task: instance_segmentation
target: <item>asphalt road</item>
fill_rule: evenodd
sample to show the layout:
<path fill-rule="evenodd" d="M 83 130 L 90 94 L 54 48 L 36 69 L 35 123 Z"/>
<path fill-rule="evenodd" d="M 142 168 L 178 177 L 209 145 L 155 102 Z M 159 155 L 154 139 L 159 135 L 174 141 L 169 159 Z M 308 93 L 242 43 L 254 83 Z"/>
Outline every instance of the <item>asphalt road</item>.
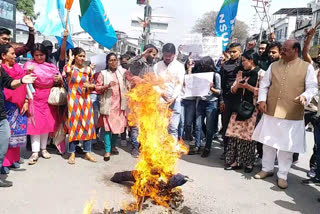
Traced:
<path fill-rule="evenodd" d="M 103 151 L 95 151 L 94 155 L 98 159 L 98 163 L 91 163 L 78 156 L 75 165 L 68 165 L 66 159 L 54 153 L 51 159 L 47 160 L 41 158 L 36 165 L 30 166 L 24 163 L 19 171 L 11 171 L 7 179 L 15 182 L 12 188 L 0 188 L 0 214 L 81 214 L 86 200 L 95 200 L 94 208 L 97 213 L 101 212 L 106 203 L 118 211 L 124 203 L 134 201 L 130 193 L 130 186 L 112 183 L 110 179 L 115 172 L 133 169 L 137 159 L 131 158 L 128 147 L 119 147 L 120 155 L 112 157 L 110 161 L 105 163 L 102 159 Z M 178 162 L 177 171 L 192 178 L 195 181 L 187 183 L 182 187 L 185 201 L 178 211 L 172 213 L 195 214 L 226 214 L 233 213 L 237 214 L 262 213 L 285 214 L 289 213 L 320 214 L 320 203 L 316 201 L 320 194 L 320 186 L 306 186 L 301 184 L 301 180 L 305 178 L 313 144 L 312 136 L 308 132 L 308 153 L 300 156 L 298 164 L 292 168 L 288 179 L 289 185 L 288 190 L 280 190 L 276 185 L 276 176 L 262 180 L 254 180 L 253 175 L 260 170 L 256 168 L 249 176 L 241 171 L 224 171 L 222 161 L 218 159 L 223 149 L 216 142 L 210 157 L 204 159 L 199 156 L 185 156 Z M 149 202 L 143 213 L 166 213 L 165 209 L 154 205 Z M 30 156 L 30 152 L 22 151 L 22 156 L 25 160 Z"/>

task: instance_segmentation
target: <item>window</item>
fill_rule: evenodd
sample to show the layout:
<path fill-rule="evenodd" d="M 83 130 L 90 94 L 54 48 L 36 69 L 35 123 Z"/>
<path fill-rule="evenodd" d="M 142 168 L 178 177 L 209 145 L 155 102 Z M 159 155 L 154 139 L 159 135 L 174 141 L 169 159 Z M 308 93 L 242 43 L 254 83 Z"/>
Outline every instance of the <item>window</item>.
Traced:
<path fill-rule="evenodd" d="M 287 30 L 288 32 L 288 27 L 285 27 L 284 37 L 287 38 L 288 34 L 287 36 L 288 33 Z"/>
<path fill-rule="evenodd" d="M 2 0 L 0 0 L 0 16 L 1 18 L 6 19 L 12 21 L 14 20 L 13 14 L 14 12 L 14 5 L 10 3 L 6 2 Z"/>

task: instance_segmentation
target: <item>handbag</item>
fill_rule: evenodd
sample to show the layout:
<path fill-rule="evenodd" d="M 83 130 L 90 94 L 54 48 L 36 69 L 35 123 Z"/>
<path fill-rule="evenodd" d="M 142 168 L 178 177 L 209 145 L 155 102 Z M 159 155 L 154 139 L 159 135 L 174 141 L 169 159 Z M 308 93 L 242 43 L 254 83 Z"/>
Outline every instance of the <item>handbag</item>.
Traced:
<path fill-rule="evenodd" d="M 251 103 L 244 100 L 243 99 L 244 94 L 246 89 L 244 89 L 243 92 L 242 97 L 241 95 L 240 103 L 237 109 L 236 108 L 237 118 L 235 119 L 240 120 L 245 120 L 249 119 L 252 115 L 255 109 L 255 105 Z M 258 78 L 257 80 L 256 87 L 257 87 L 259 80 L 258 82 Z"/>
<path fill-rule="evenodd" d="M 237 110 L 237 112 L 238 116 L 239 116 L 244 120 L 249 119 L 252 115 L 254 111 L 255 107 L 253 104 L 246 101 L 242 100 Z"/>
<path fill-rule="evenodd" d="M 50 94 L 48 99 L 48 103 L 55 106 L 59 106 L 66 105 L 67 103 L 67 91 L 62 87 L 54 87 L 52 88 L 51 89 Z"/>

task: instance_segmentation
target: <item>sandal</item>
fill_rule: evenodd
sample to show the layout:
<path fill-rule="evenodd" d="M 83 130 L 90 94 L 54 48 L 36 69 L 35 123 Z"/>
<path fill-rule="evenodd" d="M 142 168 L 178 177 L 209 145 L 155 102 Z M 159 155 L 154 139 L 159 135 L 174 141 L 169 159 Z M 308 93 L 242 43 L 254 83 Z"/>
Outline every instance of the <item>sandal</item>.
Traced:
<path fill-rule="evenodd" d="M 50 153 L 46 150 L 42 150 L 41 153 L 43 158 L 48 159 L 52 158 L 51 157 Z"/>
<path fill-rule="evenodd" d="M 75 164 L 75 153 L 71 153 L 69 159 L 68 158 L 68 163 L 72 165 Z"/>
<path fill-rule="evenodd" d="M 109 152 L 105 154 L 103 160 L 105 161 L 109 161 L 110 159 L 110 153 Z"/>
<path fill-rule="evenodd" d="M 39 157 L 38 154 L 38 153 L 32 153 L 31 158 L 30 156 L 29 160 L 28 164 L 30 165 L 34 165 L 37 161 Z"/>
<path fill-rule="evenodd" d="M 90 153 L 86 153 L 85 156 L 85 160 L 87 160 L 91 162 L 97 162 L 97 161 L 93 156 L 92 157 Z"/>
<path fill-rule="evenodd" d="M 113 147 L 115 148 L 111 148 L 111 154 L 114 155 L 119 155 L 119 150 L 118 152 L 117 148 Z"/>

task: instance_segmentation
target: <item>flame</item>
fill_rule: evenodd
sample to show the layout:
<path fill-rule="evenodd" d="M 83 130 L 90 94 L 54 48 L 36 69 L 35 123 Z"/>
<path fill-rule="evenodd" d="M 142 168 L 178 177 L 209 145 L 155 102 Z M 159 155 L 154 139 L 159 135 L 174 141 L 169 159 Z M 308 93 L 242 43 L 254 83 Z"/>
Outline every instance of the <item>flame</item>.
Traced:
<path fill-rule="evenodd" d="M 91 214 L 93 209 L 93 206 L 95 202 L 94 200 L 90 200 L 92 201 L 87 201 L 85 204 L 83 211 L 83 214 Z"/>
<path fill-rule="evenodd" d="M 176 140 L 173 136 L 168 133 L 168 126 L 171 113 L 167 104 L 162 103 L 160 102 L 161 94 L 158 89 L 164 87 L 164 81 L 157 78 L 151 73 L 144 76 L 144 80 L 128 92 L 129 102 L 128 101 L 130 112 L 128 116 L 129 125 L 139 127 L 139 133 L 138 140 L 140 143 L 140 153 L 139 160 L 135 168 L 136 169 L 134 176 L 136 181 L 131 190 L 137 201 L 139 204 L 142 197 L 150 197 L 159 205 L 166 207 L 168 207 L 168 202 L 170 199 L 170 194 L 163 194 L 161 187 L 168 183 L 170 177 L 174 174 L 177 161 L 183 153 L 187 153 L 188 149 L 186 145 L 181 141 Z"/>

